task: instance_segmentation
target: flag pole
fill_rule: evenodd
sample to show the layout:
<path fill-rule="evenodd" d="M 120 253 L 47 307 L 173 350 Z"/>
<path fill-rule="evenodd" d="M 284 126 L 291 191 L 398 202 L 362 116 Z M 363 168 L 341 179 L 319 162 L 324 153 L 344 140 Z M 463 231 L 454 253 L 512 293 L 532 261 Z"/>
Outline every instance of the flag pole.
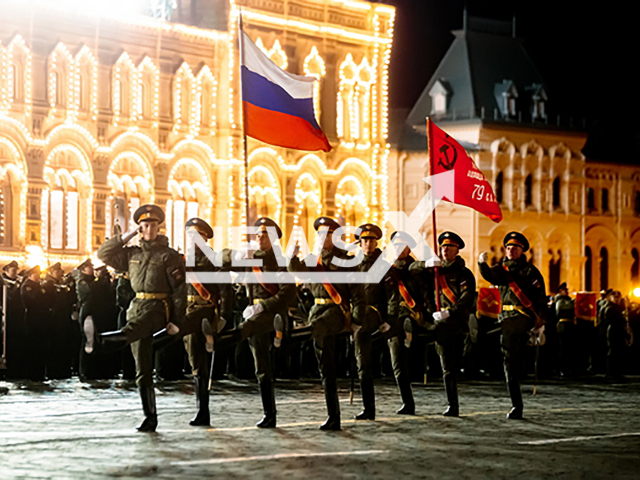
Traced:
<path fill-rule="evenodd" d="M 434 160 L 434 155 L 432 147 L 432 126 L 430 117 L 426 117 L 427 139 L 428 154 L 429 168 L 429 175 L 433 178 L 435 169 Z M 432 204 L 432 210 L 431 214 L 432 224 L 432 235 L 434 250 L 437 256 L 440 257 L 437 239 L 437 230 L 435 197 L 432 192 L 431 198 Z M 439 267 L 434 267 L 434 273 L 435 295 L 436 305 L 438 312 L 441 308 L 440 299 L 439 270 Z M 434 186 L 432 183 L 431 187 L 433 190 Z"/>

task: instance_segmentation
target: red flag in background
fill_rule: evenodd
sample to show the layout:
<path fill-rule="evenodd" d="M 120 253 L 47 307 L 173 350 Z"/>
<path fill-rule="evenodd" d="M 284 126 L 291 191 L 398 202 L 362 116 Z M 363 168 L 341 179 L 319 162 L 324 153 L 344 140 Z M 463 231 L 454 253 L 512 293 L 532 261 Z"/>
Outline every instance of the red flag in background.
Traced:
<path fill-rule="evenodd" d="M 498 224 L 503 217 L 491 185 L 460 144 L 442 130 L 429 119 L 427 123 L 427 133 L 429 141 L 429 148 L 433 150 L 429 158 L 433 159 L 431 170 L 431 176 L 454 170 L 455 190 L 454 199 L 443 198 L 443 200 L 469 207 L 485 215 Z"/>

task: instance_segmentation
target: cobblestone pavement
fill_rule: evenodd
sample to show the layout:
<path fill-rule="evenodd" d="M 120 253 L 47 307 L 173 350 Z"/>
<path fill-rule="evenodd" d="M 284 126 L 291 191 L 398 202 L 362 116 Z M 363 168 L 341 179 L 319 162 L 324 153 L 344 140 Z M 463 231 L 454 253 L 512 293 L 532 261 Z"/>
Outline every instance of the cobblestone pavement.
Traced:
<path fill-rule="evenodd" d="M 254 383 L 218 381 L 211 396 L 212 428 L 191 427 L 187 424 L 196 407 L 190 382 L 174 382 L 157 385 L 159 426 L 157 434 L 138 434 L 134 428 L 142 416 L 137 390 L 130 382 L 114 381 L 87 384 L 74 380 L 37 384 L 0 382 L 10 393 L 0 396 L 0 478 L 203 478 L 216 475 L 226 478 L 332 478 L 498 478 L 638 478 L 640 463 L 640 379 L 634 378 L 618 385 L 592 379 L 572 383 L 548 382 L 540 386 L 536 397 L 531 396 L 531 387 L 525 387 L 525 421 L 506 421 L 505 415 L 509 408 L 505 385 L 499 382 L 464 382 L 460 387 L 462 418 L 441 417 L 445 401 L 441 382 L 413 386 L 418 409 L 415 418 L 395 415 L 400 401 L 394 385 L 386 380 L 377 382 L 377 421 L 357 422 L 351 418 L 361 409 L 358 393 L 352 406 L 349 402 L 348 381 L 340 384 L 343 431 L 322 433 L 317 427 L 326 418 L 322 392 L 319 382 L 277 382 L 278 429 L 260 431 L 253 426 L 261 417 L 260 396 Z"/>

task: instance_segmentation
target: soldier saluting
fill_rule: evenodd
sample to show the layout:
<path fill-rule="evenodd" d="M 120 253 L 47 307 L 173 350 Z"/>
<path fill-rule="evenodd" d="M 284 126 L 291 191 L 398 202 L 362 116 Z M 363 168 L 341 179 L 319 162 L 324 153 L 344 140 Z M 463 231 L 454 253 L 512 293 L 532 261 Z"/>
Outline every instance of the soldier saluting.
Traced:
<path fill-rule="evenodd" d="M 529 250 L 529 243 L 525 236 L 518 232 L 509 232 L 503 240 L 507 256 L 498 264 L 492 267 L 487 264 L 488 255 L 485 251 L 479 255 L 479 270 L 485 280 L 499 287 L 502 303 L 502 311 L 499 317 L 502 329 L 501 341 L 507 385 L 513 407 L 506 418 L 512 419 L 523 419 L 523 402 L 519 379 L 523 364 L 523 353 L 528 341 L 530 330 L 534 327 L 538 328 L 542 326 L 543 320 L 540 315 L 546 309 L 546 301 L 544 280 L 538 269 L 527 261 L 523 253 Z"/>
<path fill-rule="evenodd" d="M 365 299 L 362 284 L 348 283 L 340 284 L 331 282 L 328 278 L 324 281 L 311 283 L 310 287 L 315 299 L 315 303 L 308 316 L 312 327 L 312 336 L 319 365 L 328 413 L 328 419 L 321 425 L 320 430 L 340 430 L 340 415 L 335 362 L 335 353 L 336 335 L 350 328 L 351 321 L 361 325 L 365 309 Z M 336 221 L 328 217 L 319 217 L 314 223 L 315 230 L 326 235 L 319 256 L 312 254 L 302 262 L 298 257 L 299 245 L 295 246 L 288 271 L 296 273 L 303 281 L 307 272 L 326 273 L 339 273 L 346 275 L 355 270 L 354 267 L 347 267 L 334 263 L 351 259 L 347 252 L 334 246 L 332 235 L 340 226 Z"/>
<path fill-rule="evenodd" d="M 459 413 L 457 382 L 464 346 L 465 334 L 468 330 L 468 321 L 475 299 L 476 281 L 471 271 L 465 266 L 465 262 L 458 254 L 465 244 L 461 237 L 452 232 L 444 232 L 439 235 L 438 241 L 442 258 L 441 266 L 437 270 L 425 267 L 425 262 L 414 262 L 409 270 L 425 279 L 427 308 L 434 320 L 435 328 L 436 349 L 440 357 L 448 405 L 443 415 L 457 417 Z M 440 307 L 438 310 L 435 295 L 435 282 L 439 285 Z M 435 267 L 437 262 L 431 262 Z"/>
<path fill-rule="evenodd" d="M 132 287 L 136 294 L 127 313 L 127 324 L 118 331 L 99 334 L 99 341 L 116 341 L 130 343 L 136 366 L 136 382 L 138 386 L 145 418 L 137 428 L 140 432 L 154 432 L 157 426 L 157 416 L 152 373 L 153 369 L 153 334 L 166 327 L 168 334 L 177 334 L 185 316 L 187 298 L 186 294 L 185 269 L 183 257 L 169 246 L 167 237 L 159 234 L 159 226 L 164 221 L 165 215 L 161 208 L 148 203 L 135 210 L 133 220 L 139 227 L 123 235 L 117 235 L 105 242 L 98 251 L 98 258 L 106 264 L 119 271 L 128 271 Z M 139 246 L 125 246 L 139 232 L 141 237 Z"/>

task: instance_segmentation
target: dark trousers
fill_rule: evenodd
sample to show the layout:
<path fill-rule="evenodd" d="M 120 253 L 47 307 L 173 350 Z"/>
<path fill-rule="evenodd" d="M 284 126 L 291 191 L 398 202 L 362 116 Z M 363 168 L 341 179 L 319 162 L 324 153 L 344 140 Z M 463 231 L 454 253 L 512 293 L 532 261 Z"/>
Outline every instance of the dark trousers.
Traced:
<path fill-rule="evenodd" d="M 520 387 L 520 379 L 523 368 L 525 351 L 529 337 L 529 330 L 533 327 L 534 321 L 527 316 L 521 315 L 504 318 L 501 323 L 502 329 L 501 344 L 504 360 L 504 367 L 507 385 L 513 407 L 519 408 L 523 407 L 522 393 Z"/>

